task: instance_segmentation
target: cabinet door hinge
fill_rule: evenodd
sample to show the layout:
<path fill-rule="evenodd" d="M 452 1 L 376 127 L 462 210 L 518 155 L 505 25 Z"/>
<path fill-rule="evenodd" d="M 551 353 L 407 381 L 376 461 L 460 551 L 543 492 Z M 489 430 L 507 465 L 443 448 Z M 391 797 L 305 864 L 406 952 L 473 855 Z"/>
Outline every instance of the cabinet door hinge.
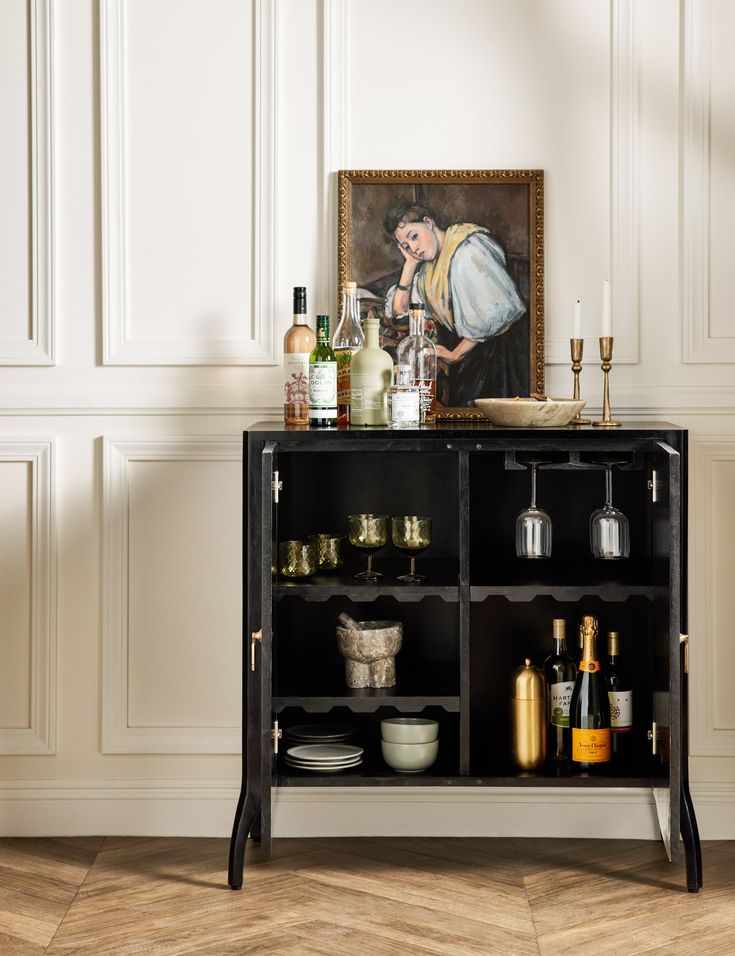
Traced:
<path fill-rule="evenodd" d="M 273 742 L 273 749 L 275 754 L 278 754 L 279 748 L 279 741 L 282 737 L 283 733 L 281 729 L 278 724 L 278 719 L 274 720 L 271 735 Z"/>
<path fill-rule="evenodd" d="M 652 745 L 652 754 L 655 755 L 657 754 L 657 736 L 658 732 L 657 727 L 657 723 L 653 720 L 651 730 L 648 730 L 647 736 Z"/>
<path fill-rule="evenodd" d="M 260 629 L 251 633 L 250 650 L 250 669 L 253 673 L 256 669 L 256 643 L 261 642 L 262 640 L 262 629 Z"/>
<path fill-rule="evenodd" d="M 283 482 L 279 478 L 279 473 L 277 469 L 273 473 L 272 487 L 273 497 L 274 502 L 277 503 L 279 502 L 279 494 L 283 487 Z"/>
<path fill-rule="evenodd" d="M 684 645 L 684 673 L 689 674 L 689 638 L 688 634 L 680 634 L 679 643 Z"/>
<path fill-rule="evenodd" d="M 648 483 L 649 490 L 651 491 L 651 499 L 654 504 L 658 501 L 658 481 L 657 472 L 654 468 L 652 471 L 652 476 Z"/>

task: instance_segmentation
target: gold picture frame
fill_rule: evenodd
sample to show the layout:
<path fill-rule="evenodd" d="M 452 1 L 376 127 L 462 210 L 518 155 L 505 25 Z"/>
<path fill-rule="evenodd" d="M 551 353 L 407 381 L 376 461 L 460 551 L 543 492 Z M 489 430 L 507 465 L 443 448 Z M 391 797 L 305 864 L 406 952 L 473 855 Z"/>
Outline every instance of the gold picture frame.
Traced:
<path fill-rule="evenodd" d="M 423 220 L 428 224 L 441 220 L 455 225 L 455 242 L 463 242 L 462 236 L 481 234 L 481 242 L 489 246 L 506 278 L 512 284 L 525 310 L 499 331 L 514 330 L 501 343 L 511 354 L 515 375 L 508 374 L 504 388 L 517 394 L 544 393 L 544 170 L 340 170 L 338 177 L 338 294 L 340 303 L 344 284 L 350 278 L 363 290 L 363 305 L 382 315 L 383 345 L 389 348 L 399 340 L 385 337 L 399 334 L 393 314 L 389 314 L 385 298 L 401 279 L 403 260 L 411 258 L 410 251 L 402 252 L 398 245 L 399 229 L 393 238 L 382 224 L 388 209 L 407 208 L 438 213 Z M 491 355 L 503 336 L 491 333 L 482 344 L 490 347 L 481 354 L 477 349 L 471 370 L 462 377 L 464 368 L 470 369 L 470 363 L 450 352 L 442 367 L 441 393 L 449 401 L 437 403 L 437 420 L 454 421 L 478 420 L 482 417 L 472 403 L 472 391 L 505 375 L 497 372 L 501 358 L 495 362 L 495 372 L 483 371 L 483 354 Z M 454 341 L 461 333 L 454 326 L 451 299 L 448 312 L 433 323 L 436 335 Z M 450 399 L 457 394 L 463 399 L 459 405 Z M 437 231 L 443 238 L 452 226 Z M 446 265 L 447 276 L 451 276 L 451 265 Z"/>

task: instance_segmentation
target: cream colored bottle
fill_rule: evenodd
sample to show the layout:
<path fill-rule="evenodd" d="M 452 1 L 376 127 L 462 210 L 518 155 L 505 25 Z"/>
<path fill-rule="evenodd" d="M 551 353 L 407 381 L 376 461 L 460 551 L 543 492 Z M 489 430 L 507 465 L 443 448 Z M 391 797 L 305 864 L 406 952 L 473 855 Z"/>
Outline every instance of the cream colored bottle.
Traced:
<path fill-rule="evenodd" d="M 365 322 L 366 345 L 353 355 L 351 366 L 351 410 L 350 417 L 351 425 L 388 425 L 387 391 L 392 383 L 393 371 L 393 364 L 391 356 L 379 346 L 379 320 L 369 316 Z"/>

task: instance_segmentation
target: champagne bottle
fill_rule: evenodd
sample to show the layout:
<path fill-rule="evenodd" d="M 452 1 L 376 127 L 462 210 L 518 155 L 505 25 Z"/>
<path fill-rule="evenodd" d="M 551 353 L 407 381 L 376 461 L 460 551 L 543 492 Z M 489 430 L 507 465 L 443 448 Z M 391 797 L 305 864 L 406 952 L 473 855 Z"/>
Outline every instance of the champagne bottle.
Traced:
<path fill-rule="evenodd" d="M 620 657 L 619 632 L 609 632 L 607 636 L 607 644 L 608 660 L 605 673 L 605 680 L 609 698 L 611 718 L 611 753 L 613 763 L 617 765 L 625 764 L 629 760 L 633 737 L 633 692 L 631 683 Z"/>
<path fill-rule="evenodd" d="M 583 654 L 572 697 L 570 708 L 572 732 L 572 760 L 578 769 L 590 771 L 608 763 L 611 757 L 610 707 L 607 689 L 596 653 L 597 621 L 592 615 L 584 615 L 583 620 Z"/>
<path fill-rule="evenodd" d="M 420 423 L 435 421 L 437 362 L 437 354 L 435 345 L 425 334 L 424 328 L 425 316 L 424 306 L 420 303 L 412 302 L 409 311 L 409 334 L 399 343 L 396 354 L 399 382 L 404 367 L 410 370 L 409 377 L 414 385 L 419 388 L 420 398 Z"/>
<path fill-rule="evenodd" d="M 337 422 L 337 359 L 329 343 L 329 316 L 319 315 L 317 319 L 317 343 L 310 356 L 309 363 L 309 424 L 316 427 L 335 426 Z"/>
<path fill-rule="evenodd" d="M 350 413 L 352 425 L 388 425 L 387 391 L 392 382 L 393 372 L 393 365 L 390 355 L 379 344 L 379 319 L 369 316 L 365 321 L 366 331 L 366 346 L 353 356 L 351 366 L 351 406 Z"/>
<path fill-rule="evenodd" d="M 554 651 L 544 662 L 544 671 L 548 688 L 548 745 L 547 750 L 550 760 L 555 761 L 569 760 L 571 756 L 571 740 L 570 705 L 577 674 L 577 669 L 573 660 L 567 653 L 566 638 L 566 621 L 562 619 L 554 619 L 552 624 L 553 630 Z"/>
<path fill-rule="evenodd" d="M 341 318 L 333 337 L 332 346 L 337 358 L 338 426 L 346 426 L 350 425 L 350 399 L 351 393 L 350 382 L 352 356 L 364 346 L 364 335 L 359 315 L 356 282 L 347 282 L 344 286 Z"/>
<path fill-rule="evenodd" d="M 313 331 L 307 323 L 306 287 L 293 287 L 293 323 L 284 336 L 284 360 L 285 372 L 284 395 L 284 420 L 287 425 L 307 425 L 309 421 L 309 357 L 315 346 L 316 339 Z"/>

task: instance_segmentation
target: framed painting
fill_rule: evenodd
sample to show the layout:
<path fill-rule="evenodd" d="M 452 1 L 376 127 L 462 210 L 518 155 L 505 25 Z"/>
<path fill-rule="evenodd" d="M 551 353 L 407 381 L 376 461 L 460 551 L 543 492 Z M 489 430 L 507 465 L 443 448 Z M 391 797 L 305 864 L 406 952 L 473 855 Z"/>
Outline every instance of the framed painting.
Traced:
<path fill-rule="evenodd" d="M 460 420 L 481 418 L 473 403 L 476 398 L 525 396 L 544 391 L 544 265 L 543 170 L 342 170 L 338 182 L 338 286 L 340 299 L 345 281 L 356 281 L 363 315 L 375 314 L 381 321 L 381 345 L 393 354 L 408 330 L 408 306 L 413 300 L 425 305 L 427 333 L 437 347 L 439 369 L 437 379 L 437 415 L 440 420 Z"/>

